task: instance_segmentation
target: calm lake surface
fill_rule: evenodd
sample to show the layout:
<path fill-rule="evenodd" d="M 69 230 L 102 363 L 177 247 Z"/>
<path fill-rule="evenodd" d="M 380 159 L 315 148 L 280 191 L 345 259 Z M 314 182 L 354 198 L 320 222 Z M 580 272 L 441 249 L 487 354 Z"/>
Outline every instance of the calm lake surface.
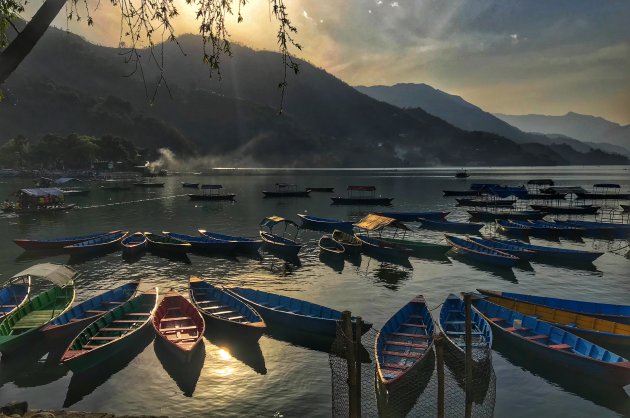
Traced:
<path fill-rule="evenodd" d="M 519 185 L 532 178 L 553 178 L 557 185 L 580 185 L 589 188 L 596 182 L 622 183 L 623 190 L 630 190 L 629 167 L 543 168 L 472 169 L 468 180 L 453 179 L 454 170 L 294 171 L 249 171 L 242 175 L 191 175 L 169 176 L 163 189 L 135 189 L 128 191 L 105 191 L 94 187 L 89 196 L 68 198 L 84 208 L 69 213 L 34 217 L 0 215 L 0 283 L 34 263 L 46 261 L 67 263 L 67 255 L 36 259 L 27 256 L 11 240 L 15 238 L 37 238 L 85 234 L 116 229 L 159 232 L 165 230 L 195 235 L 198 228 L 238 235 L 256 236 L 262 217 L 276 214 L 298 221 L 296 214 L 306 212 L 316 216 L 356 220 L 370 211 L 370 207 L 332 206 L 329 193 L 312 193 L 310 198 L 262 199 L 261 190 L 271 190 L 276 182 L 289 182 L 304 186 L 335 186 L 335 195 L 344 195 L 348 184 L 375 185 L 379 195 L 395 197 L 391 211 L 450 210 L 450 219 L 468 219 L 464 208 L 456 208 L 454 198 L 442 198 L 442 189 L 467 189 L 472 182 L 491 182 Z M 576 269 L 531 263 L 531 267 L 495 272 L 453 256 L 436 259 L 410 258 L 412 268 L 378 261 L 363 255 L 360 260 L 332 266 L 320 261 L 317 242 L 322 233 L 305 230 L 300 235 L 305 245 L 300 254 L 301 266 L 293 266 L 264 253 L 262 259 L 241 257 L 227 258 L 190 255 L 190 264 L 164 259 L 148 254 L 134 263 L 123 261 L 120 251 L 73 266 L 82 273 L 77 282 L 79 300 L 132 279 L 142 279 L 142 287 L 159 286 L 161 290 L 176 289 L 186 293 L 188 276 L 199 275 L 214 283 L 252 287 L 288 295 L 358 314 L 378 328 L 397 310 L 417 294 L 424 294 L 431 308 L 437 307 L 448 294 L 484 288 L 630 305 L 630 262 L 626 242 L 585 239 L 582 243 L 564 240 L 557 243 L 533 239 L 532 242 L 607 252 L 589 269 Z M 31 408 L 60 408 L 128 414 L 145 414 L 183 416 L 331 416 L 331 375 L 327 353 L 263 336 L 257 347 L 236 347 L 205 339 L 205 353 L 196 372 L 179 371 L 177 366 L 161 364 L 162 354 L 152 341 L 119 359 L 119 363 L 86 375 L 75 375 L 61 367 L 46 363 L 45 349 L 36 346 L 0 363 L 0 404 L 15 400 L 27 400 Z M 563 370 L 537 366 L 525 353 L 495 346 L 493 360 L 496 377 L 496 417 L 557 416 L 586 417 L 630 416 L 630 402 L 624 394 Z M 191 190 L 181 188 L 181 181 L 224 184 L 225 190 L 237 193 L 236 202 L 192 202 L 184 195 Z M 0 199 L 33 182 L 27 180 L 0 179 Z M 420 239 L 441 241 L 441 233 L 417 230 L 413 233 Z"/>

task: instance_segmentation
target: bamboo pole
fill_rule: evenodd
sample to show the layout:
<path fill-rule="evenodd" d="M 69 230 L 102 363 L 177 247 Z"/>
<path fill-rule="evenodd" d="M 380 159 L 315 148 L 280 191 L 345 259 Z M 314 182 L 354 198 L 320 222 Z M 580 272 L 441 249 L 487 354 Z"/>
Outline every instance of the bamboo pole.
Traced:
<path fill-rule="evenodd" d="M 445 418 L 445 388 L 444 369 L 443 346 L 443 334 L 439 333 L 436 337 L 434 342 L 436 351 L 437 371 L 437 382 L 438 386 L 437 393 L 437 418 Z"/>
<path fill-rule="evenodd" d="M 357 317 L 356 320 L 354 330 L 354 343 L 353 350 L 354 348 L 355 371 L 355 378 L 356 380 L 354 400 L 355 402 L 355 409 L 359 418 L 361 415 L 361 346 L 361 332 L 363 324 L 361 317 Z"/>
<path fill-rule="evenodd" d="M 472 416 L 472 387 L 473 383 L 472 368 L 472 363 L 473 359 L 472 352 L 472 326 L 471 303 L 472 295 L 469 293 L 464 294 L 465 312 L 465 372 L 466 382 L 465 380 L 466 404 L 465 417 L 468 418 Z"/>
<path fill-rule="evenodd" d="M 356 407 L 356 400 L 355 402 L 357 381 L 356 380 L 356 366 L 354 342 L 351 315 L 350 311 L 343 311 L 342 314 L 341 319 L 345 350 L 348 372 L 348 382 L 349 404 L 349 416 L 352 418 L 358 418 L 359 416 Z"/>

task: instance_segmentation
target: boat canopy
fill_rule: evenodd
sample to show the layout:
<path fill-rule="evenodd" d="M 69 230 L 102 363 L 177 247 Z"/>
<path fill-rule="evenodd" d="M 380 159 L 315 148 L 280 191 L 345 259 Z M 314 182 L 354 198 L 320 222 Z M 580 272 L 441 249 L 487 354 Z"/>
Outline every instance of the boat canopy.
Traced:
<path fill-rule="evenodd" d="M 543 185 L 552 186 L 555 184 L 553 180 L 551 179 L 532 179 L 527 182 L 528 185 Z"/>
<path fill-rule="evenodd" d="M 369 214 L 358 222 L 353 224 L 358 228 L 370 231 L 380 230 L 386 227 L 392 227 L 405 230 L 410 230 L 405 224 L 395 219 L 379 215 L 373 214 Z"/>
<path fill-rule="evenodd" d="M 222 189 L 223 187 L 222 185 L 214 184 L 202 184 L 201 187 L 201 189 Z"/>
<path fill-rule="evenodd" d="M 279 216 L 272 216 L 264 218 L 260 223 L 260 226 L 265 227 L 271 229 L 276 225 L 280 223 L 284 223 L 286 224 L 293 225 L 297 228 L 299 229 L 299 225 L 294 222 L 291 220 L 283 218 Z"/>
<path fill-rule="evenodd" d="M 471 190 L 479 191 L 486 190 L 491 187 L 497 187 L 501 186 L 499 184 L 489 183 L 472 183 L 470 187 L 470 191 Z"/>
<path fill-rule="evenodd" d="M 63 178 L 59 178 L 54 181 L 55 184 L 64 184 L 74 182 L 84 183 L 83 182 L 81 179 L 68 177 L 61 177 Z"/>
<path fill-rule="evenodd" d="M 32 197 L 39 197 L 54 196 L 62 198 L 64 192 L 57 188 L 34 188 L 32 189 L 21 189 L 19 193 Z"/>
<path fill-rule="evenodd" d="M 609 183 L 597 183 L 599 184 L 594 184 L 593 188 L 614 188 L 619 189 L 621 186 L 619 184 Z"/>
<path fill-rule="evenodd" d="M 348 192 L 349 191 L 375 191 L 377 187 L 373 186 L 365 186 L 351 185 L 347 187 Z"/>
<path fill-rule="evenodd" d="M 492 185 L 487 187 L 487 190 L 493 195 L 501 198 L 505 198 L 511 196 L 520 197 L 527 196 L 528 192 L 525 186 L 498 186 Z"/>
<path fill-rule="evenodd" d="M 31 276 L 45 279 L 60 287 L 64 287 L 73 283 L 74 278 L 78 275 L 77 271 L 65 265 L 50 263 L 42 263 L 30 267 L 11 277 L 11 279 L 14 279 L 26 276 Z"/>

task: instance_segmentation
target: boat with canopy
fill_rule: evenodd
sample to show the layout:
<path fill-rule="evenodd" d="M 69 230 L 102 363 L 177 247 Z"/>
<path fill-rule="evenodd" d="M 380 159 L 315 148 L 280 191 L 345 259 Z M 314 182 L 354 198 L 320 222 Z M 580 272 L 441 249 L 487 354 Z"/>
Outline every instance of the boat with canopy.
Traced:
<path fill-rule="evenodd" d="M 389 206 L 393 200 L 392 198 L 376 196 L 376 186 L 371 186 L 351 185 L 347 187 L 347 197 L 341 197 L 339 196 L 331 198 L 333 204 L 340 205 L 376 205 Z"/>
<path fill-rule="evenodd" d="M 369 214 L 359 221 L 354 226 L 366 233 L 355 233 L 355 237 L 360 240 L 362 244 L 361 249 L 368 253 L 375 253 L 387 256 L 406 257 L 413 255 L 415 249 L 424 245 L 430 246 L 433 244 L 416 241 L 406 240 L 405 235 L 410 229 L 403 223 L 395 219 L 374 214 Z M 383 236 L 384 228 L 392 228 L 394 232 L 393 236 Z M 374 232 L 378 233 L 377 237 L 370 236 L 370 232 Z M 401 238 L 397 237 L 400 231 L 402 231 Z"/>
<path fill-rule="evenodd" d="M 301 249 L 302 245 L 296 242 L 301 227 L 293 221 L 279 216 L 274 215 L 263 219 L 260 223 L 260 235 L 264 243 L 264 248 L 276 252 L 289 256 L 296 256 Z M 282 235 L 274 234 L 273 230 L 278 224 L 284 225 L 284 229 Z M 287 233 L 291 226 L 295 231 L 292 238 L 287 238 Z"/>
<path fill-rule="evenodd" d="M 224 186 L 217 184 L 202 184 L 200 188 L 202 193 L 188 194 L 190 200 L 197 201 L 230 201 L 234 200 L 236 193 L 224 193 L 222 190 Z"/>
<path fill-rule="evenodd" d="M 307 189 L 302 190 L 298 190 L 297 184 L 281 183 L 275 183 L 276 191 L 263 191 L 264 197 L 309 197 L 311 190 Z"/>

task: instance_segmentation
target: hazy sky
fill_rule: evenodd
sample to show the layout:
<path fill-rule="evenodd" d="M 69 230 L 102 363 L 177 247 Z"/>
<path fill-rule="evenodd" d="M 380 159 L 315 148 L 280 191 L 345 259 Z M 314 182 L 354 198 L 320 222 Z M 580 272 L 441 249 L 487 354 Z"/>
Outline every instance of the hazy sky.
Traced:
<path fill-rule="evenodd" d="M 425 83 L 450 93 L 459 95 L 488 111 L 515 114 L 535 113 L 562 114 L 571 111 L 601 116 L 623 124 L 630 124 L 630 0 L 286 0 L 293 23 L 300 29 L 296 39 L 304 46 L 300 56 L 319 66 L 352 85 L 394 84 L 400 82 Z M 250 0 L 244 10 L 244 22 L 237 24 L 236 17 L 231 18 L 232 39 L 256 48 L 275 49 L 276 23 L 270 18 L 268 0 Z M 73 24 L 70 29 L 99 44 L 118 45 L 121 18 L 108 0 L 101 0 L 99 10 L 93 13 L 95 27 Z M 179 2 L 180 17 L 175 25 L 179 33 L 196 32 L 198 25 L 194 18 L 195 8 Z M 66 26 L 63 18 L 56 21 L 57 26 Z"/>

